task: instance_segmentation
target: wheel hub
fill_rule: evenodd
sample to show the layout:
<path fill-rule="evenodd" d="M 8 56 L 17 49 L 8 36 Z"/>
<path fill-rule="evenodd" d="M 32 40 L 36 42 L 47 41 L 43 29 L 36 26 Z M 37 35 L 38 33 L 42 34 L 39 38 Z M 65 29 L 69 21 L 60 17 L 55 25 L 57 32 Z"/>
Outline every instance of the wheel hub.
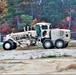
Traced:
<path fill-rule="evenodd" d="M 8 43 L 6 43 L 5 46 L 5 48 L 9 49 L 10 48 L 10 44 Z"/>
<path fill-rule="evenodd" d="M 61 47 L 63 44 L 60 40 L 57 44 L 58 47 Z"/>
<path fill-rule="evenodd" d="M 45 45 L 46 47 L 50 47 L 50 42 L 46 42 Z"/>

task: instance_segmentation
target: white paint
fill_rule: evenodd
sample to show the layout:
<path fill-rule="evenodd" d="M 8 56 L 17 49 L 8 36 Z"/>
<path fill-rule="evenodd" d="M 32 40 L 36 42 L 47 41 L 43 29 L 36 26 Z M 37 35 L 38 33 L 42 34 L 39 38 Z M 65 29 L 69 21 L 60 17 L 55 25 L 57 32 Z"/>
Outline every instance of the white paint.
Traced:
<path fill-rule="evenodd" d="M 57 41 L 57 46 L 60 47 L 64 44 L 60 41 L 58 43 Z"/>
<path fill-rule="evenodd" d="M 11 47 L 9 43 L 6 43 L 5 46 L 6 49 L 9 49 Z"/>
<path fill-rule="evenodd" d="M 50 45 L 50 42 L 46 42 L 45 45 L 47 47 L 51 46 Z"/>

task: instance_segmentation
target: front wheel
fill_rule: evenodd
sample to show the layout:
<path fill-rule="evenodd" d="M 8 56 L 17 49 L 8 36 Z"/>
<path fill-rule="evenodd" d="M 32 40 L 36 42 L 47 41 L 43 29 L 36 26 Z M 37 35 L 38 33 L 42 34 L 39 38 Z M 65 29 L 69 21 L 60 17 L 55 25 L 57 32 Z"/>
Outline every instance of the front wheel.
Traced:
<path fill-rule="evenodd" d="M 9 41 L 5 41 L 3 44 L 3 49 L 6 50 L 12 50 L 14 45 L 13 42 L 12 42 L 8 40 Z"/>
<path fill-rule="evenodd" d="M 57 39 L 55 42 L 55 47 L 58 48 L 64 48 L 65 47 L 65 43 L 64 40 L 60 39 Z"/>
<path fill-rule="evenodd" d="M 7 41 L 10 41 L 13 45 L 12 44 L 12 49 L 16 49 L 17 48 L 17 44 L 10 39 Z"/>
<path fill-rule="evenodd" d="M 43 46 L 45 49 L 49 49 L 53 48 L 53 41 L 52 43 L 51 39 L 45 39 L 43 42 Z"/>
<path fill-rule="evenodd" d="M 17 44 L 14 42 L 13 50 L 14 49 L 18 48 L 17 47 Z"/>

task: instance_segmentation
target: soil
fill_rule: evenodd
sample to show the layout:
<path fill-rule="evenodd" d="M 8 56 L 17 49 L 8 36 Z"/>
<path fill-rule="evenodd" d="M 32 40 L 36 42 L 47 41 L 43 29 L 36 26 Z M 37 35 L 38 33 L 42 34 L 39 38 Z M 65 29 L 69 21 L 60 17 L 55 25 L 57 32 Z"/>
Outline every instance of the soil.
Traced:
<path fill-rule="evenodd" d="M 63 74 L 68 75 L 76 75 L 76 59 L 72 57 L 68 57 L 68 58 L 63 57 L 61 58 L 51 58 L 47 59 L 49 58 L 45 59 L 38 59 L 24 60 L 1 60 L 0 63 L 0 74 L 8 74 L 6 75 L 10 74 L 14 74 L 14 75 L 18 74 L 22 75 L 23 74 L 36 74 L 34 75 L 38 74 L 41 75 L 39 74 L 45 75 L 43 74 L 48 75 L 48 74 L 53 75 L 53 74 L 56 75 L 65 75 Z"/>

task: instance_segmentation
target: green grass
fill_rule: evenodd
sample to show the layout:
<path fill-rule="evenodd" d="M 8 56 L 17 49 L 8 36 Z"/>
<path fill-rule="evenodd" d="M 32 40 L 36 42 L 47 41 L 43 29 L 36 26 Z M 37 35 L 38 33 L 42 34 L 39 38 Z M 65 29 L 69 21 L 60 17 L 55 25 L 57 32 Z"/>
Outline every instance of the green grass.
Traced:
<path fill-rule="evenodd" d="M 68 46 L 71 46 L 76 47 L 76 43 L 69 43 Z"/>
<path fill-rule="evenodd" d="M 70 57 L 72 56 L 66 55 L 57 56 L 53 55 L 49 55 L 47 56 L 43 56 L 40 58 L 57 58 L 66 57 Z"/>
<path fill-rule="evenodd" d="M 0 43 L 0 48 L 2 48 L 2 43 Z"/>
<path fill-rule="evenodd" d="M 47 56 L 43 56 L 40 58 L 56 58 L 58 57 L 54 55 L 51 55 Z"/>

